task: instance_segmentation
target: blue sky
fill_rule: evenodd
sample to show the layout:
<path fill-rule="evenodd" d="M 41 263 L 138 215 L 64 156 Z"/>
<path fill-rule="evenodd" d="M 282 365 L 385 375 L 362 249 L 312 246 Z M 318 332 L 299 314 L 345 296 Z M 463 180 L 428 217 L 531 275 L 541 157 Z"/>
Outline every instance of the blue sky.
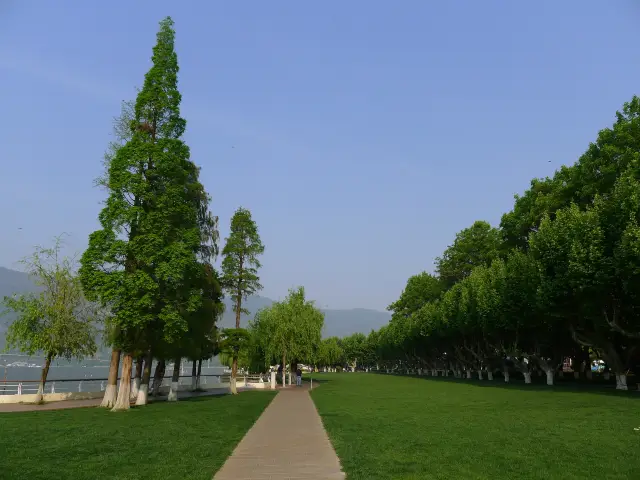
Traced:
<path fill-rule="evenodd" d="M 389 1 L 363 0 L 311 2 L 186 2 L 113 0 L 109 2 L 3 0 L 0 4 L 0 87 L 3 97 L 0 119 L 0 265 L 17 269 L 16 261 L 60 232 L 68 232 L 67 252 L 83 251 L 105 194 L 93 187 L 121 100 L 133 98 L 148 67 L 159 19 L 171 14 L 176 24 L 183 112 L 189 126 L 186 138 L 221 221 L 221 235 L 226 236 L 231 213 L 240 205 L 252 210 L 266 246 L 262 269 L 263 295 L 282 298 L 290 287 L 304 284 L 310 297 L 332 308 L 364 307 L 382 309 L 399 295 L 409 275 L 433 268 L 433 261 L 452 241 L 456 232 L 480 218 L 496 224 L 533 177 L 548 176 L 562 164 L 572 164 L 602 128 L 611 124 L 616 110 L 640 90 L 640 3 L 633 0 L 502 1 Z"/>

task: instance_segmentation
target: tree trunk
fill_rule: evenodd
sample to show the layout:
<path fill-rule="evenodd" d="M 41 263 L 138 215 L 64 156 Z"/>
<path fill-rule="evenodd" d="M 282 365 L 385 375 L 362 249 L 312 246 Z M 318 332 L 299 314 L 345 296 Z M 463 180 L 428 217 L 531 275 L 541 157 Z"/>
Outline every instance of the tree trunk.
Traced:
<path fill-rule="evenodd" d="M 174 362 L 174 367 L 171 382 L 170 391 L 168 396 L 167 401 L 178 401 L 178 396 L 179 380 L 180 372 L 181 358 L 177 358 Z"/>
<path fill-rule="evenodd" d="M 112 350 L 107 384 L 102 402 L 100 406 L 106 408 L 112 408 L 115 404 L 117 393 L 117 380 L 119 371 L 121 351 L 114 348 Z"/>
<path fill-rule="evenodd" d="M 133 357 L 131 353 L 125 354 L 123 359 L 122 374 L 120 384 L 116 401 L 112 411 L 124 411 L 130 408 L 131 375 L 132 371 Z"/>
<path fill-rule="evenodd" d="M 286 388 L 286 348 L 282 356 L 282 386 Z"/>
<path fill-rule="evenodd" d="M 525 381 L 525 384 L 531 384 L 531 372 L 523 372 L 524 377 Z"/>
<path fill-rule="evenodd" d="M 234 352 L 232 363 L 232 369 L 230 381 L 230 391 L 232 395 L 237 395 L 237 385 L 236 387 L 238 364 L 238 352 Z M 240 329 L 241 310 L 242 291 L 238 287 L 237 298 L 237 303 L 235 315 L 236 325 L 236 329 Z M 240 260 L 239 272 L 240 270 L 240 276 L 242 275 L 243 263 L 242 257 Z"/>
<path fill-rule="evenodd" d="M 196 383 L 196 390 L 199 390 L 200 388 L 201 377 L 202 365 L 203 361 L 201 358 L 198 362 L 197 372 Z"/>
<path fill-rule="evenodd" d="M 142 373 L 144 360 L 144 356 L 141 355 L 136 358 L 136 366 L 134 376 L 133 384 L 131 394 L 131 399 L 136 401 L 138 394 L 141 382 Z"/>
<path fill-rule="evenodd" d="M 164 377 L 166 366 L 165 359 L 160 359 L 157 364 L 154 374 L 153 389 L 152 395 L 156 397 L 159 393 L 159 389 L 162 383 Z"/>
<path fill-rule="evenodd" d="M 149 386 L 151 374 L 151 369 L 153 358 L 151 350 L 149 350 L 144 361 L 144 366 L 141 377 L 140 386 L 136 397 L 136 405 L 146 405 L 148 402 L 148 398 Z"/>
<path fill-rule="evenodd" d="M 472 370 L 467 369 L 466 372 L 466 377 L 467 379 L 471 379 L 472 378 L 471 371 Z"/>
<path fill-rule="evenodd" d="M 593 373 L 590 367 L 589 368 L 585 373 L 586 379 L 590 381 L 593 379 Z"/>
<path fill-rule="evenodd" d="M 191 390 L 194 391 L 197 389 L 197 376 L 198 378 L 197 371 L 197 361 L 193 359 L 192 364 L 192 379 Z"/>
<path fill-rule="evenodd" d="M 50 352 L 46 357 L 45 364 L 41 372 L 41 378 L 37 393 L 35 402 L 40 404 L 43 400 L 44 391 L 47 378 L 50 366 L 53 356 Z"/>
<path fill-rule="evenodd" d="M 235 395 L 239 392 L 237 392 L 236 382 L 237 374 L 238 360 L 237 355 L 234 354 L 233 360 L 232 363 L 232 369 L 230 381 L 230 390 L 231 394 Z"/>
<path fill-rule="evenodd" d="M 483 372 L 480 368 L 478 371 L 479 380 L 483 380 Z"/>
<path fill-rule="evenodd" d="M 553 368 L 549 368 L 545 370 L 546 376 L 547 385 L 549 386 L 553 386 L 554 384 L 554 374 L 555 372 Z"/>
<path fill-rule="evenodd" d="M 504 379 L 505 383 L 509 383 L 510 379 L 510 374 L 508 370 L 509 369 L 504 369 L 503 373 L 504 375 Z"/>
<path fill-rule="evenodd" d="M 616 373 L 616 389 L 619 390 L 628 390 L 627 381 L 627 377 L 626 373 Z"/>
<path fill-rule="evenodd" d="M 493 375 L 493 371 L 491 370 L 490 369 L 487 373 L 487 377 L 489 381 L 493 381 L 494 379 Z"/>
<path fill-rule="evenodd" d="M 292 384 L 292 365 L 289 365 L 288 379 L 288 383 L 290 387 Z"/>

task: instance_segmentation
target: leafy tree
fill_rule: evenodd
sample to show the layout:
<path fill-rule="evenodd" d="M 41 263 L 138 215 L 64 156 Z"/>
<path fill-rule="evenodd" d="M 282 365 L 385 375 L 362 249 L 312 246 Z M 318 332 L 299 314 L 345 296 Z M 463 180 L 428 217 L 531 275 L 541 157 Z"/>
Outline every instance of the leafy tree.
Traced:
<path fill-rule="evenodd" d="M 324 323 L 324 314 L 313 302 L 306 299 L 303 286 L 296 289 L 291 289 L 283 302 L 274 302 L 271 306 L 261 309 L 256 315 L 250 327 L 259 342 L 260 349 L 265 354 L 265 364 L 280 360 L 283 368 L 283 387 L 285 383 L 284 374 L 288 358 L 290 362 L 312 362 L 317 355 L 321 342 L 321 334 Z"/>
<path fill-rule="evenodd" d="M 114 348 L 125 352 L 122 370 L 122 380 L 114 410 L 129 409 L 130 381 L 133 353 L 148 350 L 159 337 L 169 344 L 178 341 L 188 330 L 188 317 L 199 308 L 202 301 L 202 286 L 195 280 L 201 272 L 197 257 L 207 257 L 215 251 L 215 220 L 208 211 L 209 199 L 198 180 L 199 170 L 189 159 L 189 150 L 182 140 L 186 122 L 180 115 L 181 96 L 177 88 L 178 63 L 174 47 L 173 20 L 167 18 L 161 22 L 152 58 L 152 66 L 145 76 L 144 84 L 137 97 L 130 127 L 131 138 L 116 151 L 108 163 L 105 181 L 109 194 L 99 218 L 101 228 L 90 235 L 88 248 L 82 256 L 80 274 L 87 295 L 110 309 L 114 331 Z M 105 393 L 105 405 L 113 405 L 114 388 Z"/>
<path fill-rule="evenodd" d="M 330 337 L 323 340 L 322 341 L 319 347 L 317 357 L 315 362 L 318 366 L 331 368 L 344 365 L 344 350 L 343 350 L 338 337 Z"/>
<path fill-rule="evenodd" d="M 222 253 L 223 257 L 222 264 L 222 276 L 221 280 L 223 288 L 231 297 L 236 320 L 235 329 L 240 330 L 241 313 L 250 313 L 242 305 L 243 300 L 262 289 L 259 279 L 258 270 L 261 266 L 258 258 L 264 251 L 264 247 L 260 239 L 257 226 L 248 209 L 238 208 L 231 219 L 231 230 Z M 231 378 L 231 392 L 236 394 L 236 380 L 238 364 L 238 351 L 234 349 Z"/>
<path fill-rule="evenodd" d="M 574 203 L 581 209 L 591 205 L 598 194 L 605 195 L 611 192 L 617 179 L 629 169 L 638 170 L 637 153 L 640 149 L 640 97 L 634 96 L 630 101 L 624 104 L 622 110 L 616 113 L 616 120 L 613 125 L 600 131 L 595 142 L 591 143 L 586 151 L 573 166 L 562 166 L 552 178 L 538 179 L 532 180 L 530 189 L 521 196 L 517 196 L 513 210 L 502 216 L 501 227 L 504 241 L 511 248 L 528 248 L 528 239 L 530 234 L 536 232 L 545 215 L 555 219 L 555 212 Z"/>
<path fill-rule="evenodd" d="M 37 394 L 37 402 L 42 401 L 45 385 L 52 360 L 58 357 L 81 359 L 95 354 L 96 350 L 95 334 L 96 330 L 95 325 L 99 318 L 99 309 L 85 299 L 79 279 L 74 272 L 74 261 L 68 258 L 61 258 L 60 253 L 61 244 L 59 237 L 52 248 L 38 247 L 32 256 L 22 261 L 28 272 L 38 288 L 39 292 L 4 298 L 3 305 L 8 310 L 17 313 L 18 317 L 9 327 L 6 337 L 7 348 L 16 348 L 30 355 L 43 352 L 46 357 Z"/>
<path fill-rule="evenodd" d="M 489 266 L 491 261 L 498 257 L 501 251 L 501 239 L 499 231 L 483 221 L 476 221 L 472 226 L 458 233 L 453 244 L 446 249 L 442 257 L 436 259 L 437 272 L 444 285 L 448 288 L 470 275 L 473 268 L 477 266 Z"/>
<path fill-rule="evenodd" d="M 354 372 L 365 356 L 366 352 L 366 336 L 361 333 L 355 333 L 342 339 L 341 346 L 344 352 L 345 359 Z"/>
<path fill-rule="evenodd" d="M 399 299 L 391 304 L 387 309 L 399 315 L 408 316 L 418 311 L 425 304 L 436 300 L 440 297 L 444 290 L 444 285 L 441 280 L 433 275 L 426 272 L 422 272 L 409 278 L 405 287 Z"/>

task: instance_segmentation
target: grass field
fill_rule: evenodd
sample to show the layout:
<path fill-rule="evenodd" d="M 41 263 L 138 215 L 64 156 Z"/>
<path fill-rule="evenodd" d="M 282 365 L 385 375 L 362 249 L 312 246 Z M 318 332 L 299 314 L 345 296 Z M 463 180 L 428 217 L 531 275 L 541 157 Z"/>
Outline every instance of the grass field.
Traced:
<path fill-rule="evenodd" d="M 640 433 L 632 428 L 640 426 L 640 393 L 634 392 L 618 395 L 599 392 L 575 392 L 563 387 L 554 388 L 519 385 L 507 387 L 495 381 L 491 387 L 485 382 L 344 373 L 314 376 L 319 380 L 326 379 L 312 395 L 349 480 L 402 479 L 489 479 L 494 480 L 565 479 L 569 480 L 604 479 L 640 479 Z"/>
<path fill-rule="evenodd" d="M 0 413 L 0 479 L 61 479 L 86 480 L 107 479 L 111 480 L 156 479 L 211 479 L 240 440 L 273 398 L 275 392 L 245 392 L 238 396 L 206 397 L 193 398 L 175 403 L 162 402 L 122 413 L 113 413 L 97 408 L 89 408 L 21 413 Z"/>

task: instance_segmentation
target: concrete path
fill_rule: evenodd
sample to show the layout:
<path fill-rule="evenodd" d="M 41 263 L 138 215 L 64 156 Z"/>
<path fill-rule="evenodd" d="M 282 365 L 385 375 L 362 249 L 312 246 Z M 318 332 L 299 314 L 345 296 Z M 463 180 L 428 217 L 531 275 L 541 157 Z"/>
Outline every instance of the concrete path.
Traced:
<path fill-rule="evenodd" d="M 306 388 L 289 387 L 280 391 L 239 444 L 218 473 L 214 476 L 214 480 L 340 480 L 345 478 L 337 456 L 324 429 L 319 415 Z"/>
<path fill-rule="evenodd" d="M 52 402 L 48 402 L 41 404 L 27 404 L 23 403 L 9 404 L 0 404 L 0 413 L 9 412 L 21 412 L 65 409 L 74 408 L 79 408 L 96 407 L 100 405 L 102 398 L 97 399 L 75 400 L 65 400 Z M 219 388 L 207 390 L 203 392 L 199 392 L 179 391 L 179 400 L 193 397 L 223 395 L 229 393 L 229 388 Z M 149 403 L 163 402 L 167 400 L 167 395 L 156 397 L 149 397 Z"/>

